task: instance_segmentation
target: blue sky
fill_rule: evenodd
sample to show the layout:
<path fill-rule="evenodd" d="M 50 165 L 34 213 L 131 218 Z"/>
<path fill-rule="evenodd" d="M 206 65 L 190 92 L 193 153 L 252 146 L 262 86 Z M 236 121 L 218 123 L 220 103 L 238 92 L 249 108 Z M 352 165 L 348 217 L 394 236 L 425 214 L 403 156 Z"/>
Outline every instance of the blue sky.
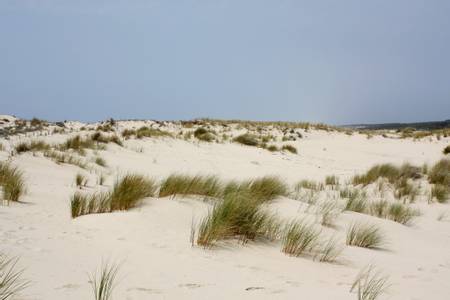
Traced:
<path fill-rule="evenodd" d="M 87 121 L 113 118 L 189 119 L 199 117 L 235 119 L 313 121 L 335 124 L 439 120 L 450 119 L 450 0 L 413 0 L 271 1 L 145 1 L 123 0 L 96 1 L 0 0 L 0 112 L 27 118 L 35 116 L 51 120 L 77 119 Z"/>

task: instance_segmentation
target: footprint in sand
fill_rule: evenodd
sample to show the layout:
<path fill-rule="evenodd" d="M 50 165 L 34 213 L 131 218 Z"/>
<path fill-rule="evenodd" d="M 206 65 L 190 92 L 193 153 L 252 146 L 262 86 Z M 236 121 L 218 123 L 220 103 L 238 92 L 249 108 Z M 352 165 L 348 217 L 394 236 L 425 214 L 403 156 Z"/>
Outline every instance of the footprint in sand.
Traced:
<path fill-rule="evenodd" d="M 201 284 L 191 283 L 188 283 L 184 284 L 179 284 L 178 287 L 193 289 L 202 287 L 202 285 Z"/>
<path fill-rule="evenodd" d="M 161 294 L 162 292 L 161 290 L 148 288 L 140 287 L 133 287 L 135 288 L 130 288 L 126 290 L 129 291 L 136 291 L 143 292 L 151 294 Z"/>
<path fill-rule="evenodd" d="M 80 288 L 80 285 L 76 284 L 69 284 L 71 283 L 55 288 L 55 290 L 66 289 L 76 289 Z"/>

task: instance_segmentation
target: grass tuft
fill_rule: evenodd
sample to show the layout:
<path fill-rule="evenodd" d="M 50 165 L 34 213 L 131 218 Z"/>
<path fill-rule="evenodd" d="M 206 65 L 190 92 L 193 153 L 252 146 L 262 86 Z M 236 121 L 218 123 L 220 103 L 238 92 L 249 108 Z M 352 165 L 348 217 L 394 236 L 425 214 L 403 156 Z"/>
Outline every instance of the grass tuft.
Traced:
<path fill-rule="evenodd" d="M 106 263 L 102 265 L 99 275 L 95 272 L 89 276 L 91 286 L 94 294 L 95 300 L 112 300 L 112 293 L 115 287 L 115 282 L 118 271 L 118 266 L 116 265 Z"/>
<path fill-rule="evenodd" d="M 290 152 L 294 154 L 297 154 L 298 153 L 297 148 L 291 145 L 283 145 L 281 149 L 282 150 Z"/>
<path fill-rule="evenodd" d="M 279 229 L 279 223 L 274 216 L 262 210 L 260 204 L 256 201 L 252 195 L 247 192 L 235 192 L 227 194 L 221 202 L 216 204 L 204 219 L 200 223 L 198 229 L 197 244 L 207 248 L 214 246 L 217 241 L 232 238 L 237 238 L 244 243 L 250 240 L 254 240 L 257 238 L 265 238 L 272 239 L 277 236 Z"/>
<path fill-rule="evenodd" d="M 244 145 L 251 146 L 257 146 L 259 145 L 259 141 L 257 137 L 257 136 L 248 133 L 237 136 L 233 140 L 233 141 Z"/>
<path fill-rule="evenodd" d="M 199 195 L 209 197 L 217 197 L 221 195 L 222 189 L 222 184 L 217 176 L 211 175 L 206 176 L 198 175 L 195 176 L 178 174 L 172 174 L 162 181 L 159 193 L 159 197 L 174 196 L 179 194 L 184 195 Z"/>
<path fill-rule="evenodd" d="M 356 277 L 352 286 L 349 292 L 354 292 L 356 289 L 358 300 L 375 300 L 384 293 L 385 293 L 389 286 L 387 276 L 383 276 L 380 272 L 376 271 L 372 265 L 369 265 L 361 270 Z"/>
<path fill-rule="evenodd" d="M 379 248 L 384 245 L 384 237 L 380 229 L 376 225 L 372 225 L 361 223 L 354 223 L 350 225 L 347 231 L 346 244 L 352 246 L 367 248 Z"/>
<path fill-rule="evenodd" d="M 19 201 L 20 197 L 25 193 L 25 182 L 24 177 L 22 171 L 8 163 L 4 163 L 0 162 L 0 185 L 3 190 L 3 198 L 10 201 Z"/>
<path fill-rule="evenodd" d="M 290 221 L 286 226 L 284 230 L 284 234 L 282 238 L 282 252 L 292 256 L 299 256 L 305 253 L 310 253 L 317 247 L 319 239 L 320 231 L 316 230 L 313 224 L 308 224 L 304 222 L 294 221 Z"/>
<path fill-rule="evenodd" d="M 156 182 L 141 175 L 129 174 L 116 181 L 111 191 L 101 193 L 85 194 L 77 192 L 71 197 L 71 216 L 74 218 L 84 215 L 98 213 L 106 213 L 119 210 L 128 210 L 138 206 L 141 200 L 146 197 L 154 196 L 157 188 Z"/>

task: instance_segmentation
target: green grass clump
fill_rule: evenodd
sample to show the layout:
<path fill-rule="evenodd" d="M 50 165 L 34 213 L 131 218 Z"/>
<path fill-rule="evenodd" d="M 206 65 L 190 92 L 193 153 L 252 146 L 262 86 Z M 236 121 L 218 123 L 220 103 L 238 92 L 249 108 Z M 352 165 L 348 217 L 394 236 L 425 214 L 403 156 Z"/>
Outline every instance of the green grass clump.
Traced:
<path fill-rule="evenodd" d="M 193 176 L 189 175 L 176 174 L 172 174 L 162 181 L 159 193 L 159 197 L 173 196 L 178 195 L 199 195 L 209 197 L 220 197 L 222 190 L 222 184 L 217 176 L 211 175 L 206 176 L 198 175 Z"/>
<path fill-rule="evenodd" d="M 211 142 L 215 140 L 215 136 L 214 132 L 203 127 L 198 127 L 194 132 L 194 137 L 202 141 Z"/>
<path fill-rule="evenodd" d="M 35 152 L 40 151 L 45 151 L 50 149 L 51 147 L 50 145 L 43 141 L 33 141 L 29 142 L 22 142 L 16 145 L 14 149 L 15 149 L 18 154 L 31 151 Z"/>
<path fill-rule="evenodd" d="M 350 290 L 350 292 L 354 292 L 356 290 L 358 300 L 375 300 L 379 298 L 383 293 L 385 293 L 389 286 L 388 281 L 388 277 L 383 275 L 379 272 L 374 270 L 376 269 L 370 265 L 361 270 L 358 274 L 354 281 Z"/>
<path fill-rule="evenodd" d="M 128 210 L 138 206 L 141 200 L 146 197 L 154 196 L 157 188 L 156 182 L 141 175 L 129 174 L 116 181 L 111 191 L 101 193 L 85 194 L 77 192 L 71 197 L 71 214 L 72 218 L 84 215 L 98 213 L 106 213 L 119 210 Z"/>
<path fill-rule="evenodd" d="M 108 166 L 107 165 L 106 161 L 101 157 L 96 157 L 95 162 L 98 165 L 104 167 Z"/>
<path fill-rule="evenodd" d="M 120 139 L 116 134 L 110 135 L 102 134 L 102 133 L 98 131 L 94 133 L 88 138 L 98 143 L 102 143 L 105 144 L 110 143 L 114 143 L 120 146 L 123 146 L 123 142 Z"/>
<path fill-rule="evenodd" d="M 325 180 L 325 184 L 328 185 L 330 185 L 334 186 L 339 185 L 339 178 L 337 176 L 333 175 L 328 175 L 330 176 L 326 176 Z"/>
<path fill-rule="evenodd" d="M 197 244 L 204 247 L 213 247 L 218 241 L 231 238 L 237 238 L 244 243 L 250 240 L 254 240 L 257 238 L 264 238 L 273 239 L 278 233 L 279 227 L 279 223 L 275 217 L 261 209 L 261 206 L 249 192 L 235 192 L 227 194 L 221 202 L 216 204 L 208 214 L 201 222 L 198 229 Z"/>
<path fill-rule="evenodd" d="M 367 201 L 366 197 L 362 194 L 357 193 L 359 194 L 352 195 L 352 197 L 348 199 L 344 208 L 344 210 L 348 211 L 352 211 L 360 213 L 365 213 L 367 210 Z"/>
<path fill-rule="evenodd" d="M 447 145 L 443 150 L 443 154 L 445 155 L 450 154 L 450 145 Z"/>
<path fill-rule="evenodd" d="M 434 198 L 440 203 L 446 203 L 448 200 L 450 192 L 450 188 L 447 186 L 440 184 L 436 184 L 432 187 L 431 191 L 431 195 L 433 199 Z"/>
<path fill-rule="evenodd" d="M 111 211 L 120 210 L 127 210 L 136 207 L 142 199 L 146 197 L 150 197 L 154 196 L 157 189 L 156 183 L 152 180 L 140 175 L 133 174 L 129 174 L 124 176 L 120 179 L 114 184 L 113 189 L 111 193 Z"/>
<path fill-rule="evenodd" d="M 89 276 L 90 282 L 94 295 L 95 300 L 112 300 L 112 293 L 115 287 L 115 282 L 118 271 L 118 265 L 111 265 L 107 263 L 102 265 L 100 272 L 97 276 L 96 272 Z"/>
<path fill-rule="evenodd" d="M 378 178 L 383 177 L 388 179 L 391 184 L 400 176 L 400 169 L 391 164 L 382 164 L 380 165 L 376 165 L 369 169 L 366 173 L 361 175 L 357 175 L 353 177 L 353 184 L 356 185 L 362 184 L 367 185 L 376 181 Z"/>
<path fill-rule="evenodd" d="M 409 178 L 403 177 L 401 178 L 395 182 L 394 187 L 395 187 L 394 196 L 398 198 L 399 199 L 403 199 L 408 198 L 410 202 L 414 202 L 418 194 L 418 189 L 413 186 L 408 180 L 408 179 Z"/>
<path fill-rule="evenodd" d="M 225 195 L 232 193 L 241 192 L 247 192 L 252 195 L 255 200 L 261 203 L 269 201 L 274 199 L 280 196 L 288 196 L 288 186 L 277 177 L 275 176 L 264 176 L 256 179 L 239 182 L 232 181 L 225 185 L 223 193 Z"/>
<path fill-rule="evenodd" d="M 429 182 L 433 184 L 438 184 L 450 186 L 450 159 L 442 159 L 436 163 L 429 171 L 428 176 Z"/>
<path fill-rule="evenodd" d="M 301 188 L 308 189 L 316 191 L 323 190 L 324 188 L 323 183 L 319 183 L 311 180 L 300 180 L 302 181 L 298 182 L 295 188 L 297 191 L 301 189 Z"/>
<path fill-rule="evenodd" d="M 284 230 L 284 234 L 282 238 L 282 252 L 292 256 L 299 256 L 305 253 L 312 253 L 318 245 L 320 231 L 315 229 L 314 225 L 303 222 L 296 221 L 292 221 L 287 224 Z"/>
<path fill-rule="evenodd" d="M 29 286 L 30 282 L 22 279 L 23 271 L 25 270 L 18 270 L 17 268 L 18 258 L 8 258 L 5 254 L 0 253 L 0 300 L 16 299 L 20 292 L 21 292 Z"/>
<path fill-rule="evenodd" d="M 276 145 L 270 145 L 266 147 L 267 150 L 271 152 L 275 152 L 280 150 L 279 149 Z"/>
<path fill-rule="evenodd" d="M 84 154 L 85 153 L 85 149 L 95 149 L 96 145 L 92 139 L 88 138 L 83 138 L 79 135 L 75 136 L 67 139 L 64 143 L 60 144 L 58 148 L 63 151 L 71 149 L 80 153 L 80 154 Z"/>
<path fill-rule="evenodd" d="M 77 187 L 81 187 L 86 185 L 87 183 L 87 179 L 83 174 L 79 173 L 78 173 L 75 178 L 75 183 Z"/>
<path fill-rule="evenodd" d="M 290 152 L 294 154 L 297 154 L 298 153 L 297 148 L 291 145 L 283 145 L 281 149 L 282 150 Z"/>
<path fill-rule="evenodd" d="M 172 137 L 172 133 L 171 135 L 169 132 L 158 129 L 151 128 L 149 127 L 143 126 L 136 131 L 136 134 L 135 134 L 138 139 L 141 139 L 147 137 Z"/>
<path fill-rule="evenodd" d="M 393 203 L 389 204 L 388 209 L 386 213 L 386 218 L 404 225 L 409 225 L 414 217 L 420 215 L 420 212 L 405 205 L 400 203 Z"/>
<path fill-rule="evenodd" d="M 257 146 L 259 145 L 259 141 L 257 137 L 257 136 L 248 133 L 237 136 L 233 140 L 234 142 L 249 146 Z"/>
<path fill-rule="evenodd" d="M 10 201 L 19 201 L 20 197 L 25 193 L 25 182 L 24 177 L 22 171 L 18 168 L 11 165 L 7 163 L 0 162 L 0 185 L 3 190 L 3 198 Z"/>
<path fill-rule="evenodd" d="M 384 245 L 384 237 L 381 231 L 378 227 L 374 225 L 370 225 L 362 223 L 354 223 L 350 225 L 347 231 L 346 244 L 350 246 L 354 246 L 366 248 L 379 248 Z"/>

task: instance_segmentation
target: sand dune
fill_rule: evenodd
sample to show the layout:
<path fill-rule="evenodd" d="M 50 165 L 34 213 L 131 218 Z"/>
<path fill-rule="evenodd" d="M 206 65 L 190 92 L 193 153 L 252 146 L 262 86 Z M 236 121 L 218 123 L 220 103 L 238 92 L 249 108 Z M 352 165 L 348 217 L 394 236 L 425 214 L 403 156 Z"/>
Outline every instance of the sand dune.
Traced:
<path fill-rule="evenodd" d="M 348 292 L 358 272 L 370 263 L 389 277 L 390 288 L 379 299 L 450 299 L 450 205 L 435 202 L 428 203 L 430 186 L 424 177 L 416 181 L 420 191 L 416 201 L 409 205 L 422 213 L 409 226 L 370 215 L 347 211 L 337 214 L 334 227 L 324 227 L 318 222 L 314 207 L 291 196 L 276 198 L 265 207 L 285 221 L 294 218 L 313 221 L 326 237 L 335 237 L 345 249 L 335 263 L 321 263 L 307 256 L 291 257 L 281 252 L 280 241 L 250 241 L 243 245 L 232 239 L 221 242 L 211 249 L 190 245 L 191 222 L 198 222 L 212 207 L 211 203 L 195 196 L 183 196 L 159 198 L 146 197 L 141 205 L 129 211 L 87 215 L 72 219 L 70 215 L 70 198 L 78 189 L 73 182 L 77 173 L 83 173 L 88 179 L 87 186 L 82 188 L 84 193 L 110 189 L 115 179 L 125 174 L 133 172 L 151 177 L 158 181 L 173 173 L 195 174 L 213 174 L 224 180 L 242 180 L 275 174 L 291 187 L 304 178 L 323 182 L 327 175 L 338 175 L 342 186 L 356 174 L 362 173 L 375 164 L 390 163 L 397 165 L 407 162 L 414 165 L 433 164 L 443 157 L 442 150 L 450 141 L 449 137 L 438 140 L 432 137 L 418 140 L 383 137 L 377 134 L 371 138 L 356 132 L 352 135 L 334 131 L 299 129 L 303 137 L 293 141 L 281 142 L 282 132 L 274 128 L 270 132 L 278 139 L 271 144 L 290 144 L 297 148 L 298 154 L 262 149 L 225 141 L 208 143 L 192 138 L 187 139 L 166 137 L 123 140 L 123 147 L 110 142 L 104 150 L 90 150 L 81 158 L 90 162 L 86 170 L 71 164 L 57 164 L 39 151 L 10 155 L 15 145 L 25 141 L 43 140 L 50 144 L 61 143 L 71 136 L 90 134 L 94 131 L 80 131 L 85 123 L 67 123 L 66 133 L 52 133 L 53 127 L 0 139 L 5 151 L 0 151 L 0 161 L 10 161 L 24 172 L 27 190 L 20 202 L 10 202 L 8 206 L 0 206 L 0 250 L 6 254 L 20 257 L 20 265 L 25 267 L 24 277 L 33 281 L 19 299 L 93 299 L 87 276 L 106 260 L 121 263 L 113 299 L 357 299 L 357 294 Z M 347 225 L 357 220 L 377 224 L 384 233 L 387 241 L 382 250 L 345 246 Z M 142 121 L 124 121 L 116 124 L 117 131 L 156 123 Z M 223 133 L 232 137 L 246 132 L 245 128 L 232 127 L 223 132 L 223 127 L 213 127 L 219 137 Z M 195 130 L 175 123 L 169 123 L 160 127 L 176 135 L 180 130 L 184 133 Z M 332 198 L 340 203 L 346 202 L 333 196 L 340 193 L 327 188 L 322 194 L 324 201 Z M 91 161 L 99 155 L 108 163 L 105 168 Z M 104 187 L 97 184 L 99 174 L 104 174 L 106 179 Z M 449 219 L 436 220 L 444 211 L 449 211 Z M 369 198 L 375 197 L 368 189 Z"/>

